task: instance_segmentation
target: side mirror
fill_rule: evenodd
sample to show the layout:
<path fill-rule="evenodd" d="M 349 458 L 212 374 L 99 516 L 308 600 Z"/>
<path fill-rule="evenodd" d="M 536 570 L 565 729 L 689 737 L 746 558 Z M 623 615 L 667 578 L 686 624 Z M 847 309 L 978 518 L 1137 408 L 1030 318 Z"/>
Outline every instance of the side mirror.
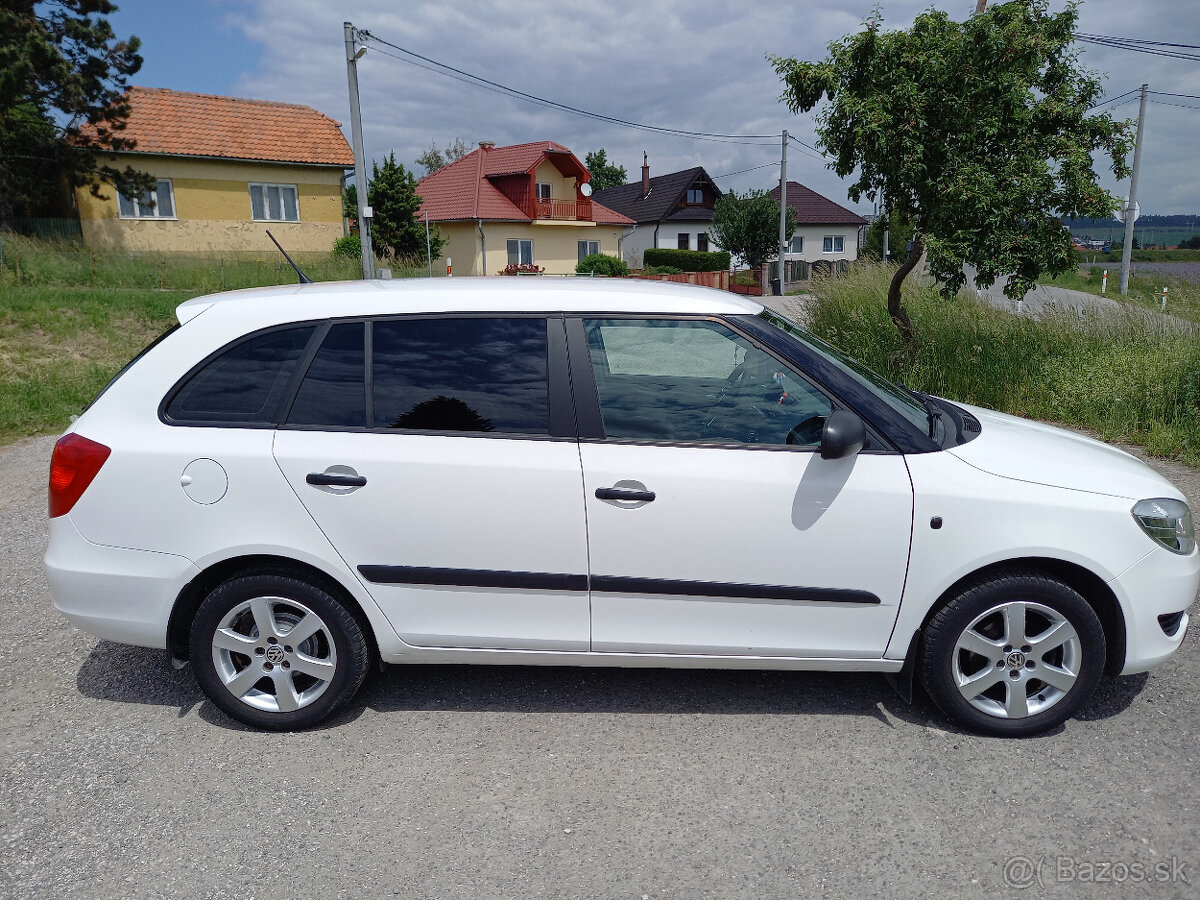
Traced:
<path fill-rule="evenodd" d="M 863 448 L 866 440 L 865 426 L 860 418 L 854 413 L 844 409 L 839 409 L 833 411 L 826 419 L 823 429 L 820 445 L 820 454 L 823 459 L 840 459 L 855 455 Z"/>

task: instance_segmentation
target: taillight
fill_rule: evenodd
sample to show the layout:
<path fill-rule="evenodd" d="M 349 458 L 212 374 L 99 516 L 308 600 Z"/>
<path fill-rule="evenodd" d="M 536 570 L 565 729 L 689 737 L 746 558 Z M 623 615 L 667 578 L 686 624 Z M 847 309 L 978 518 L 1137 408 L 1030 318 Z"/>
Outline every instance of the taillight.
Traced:
<path fill-rule="evenodd" d="M 67 514 L 72 508 L 93 480 L 111 453 L 109 447 L 71 432 L 58 440 L 54 448 L 51 461 L 49 483 L 49 517 L 53 518 Z"/>

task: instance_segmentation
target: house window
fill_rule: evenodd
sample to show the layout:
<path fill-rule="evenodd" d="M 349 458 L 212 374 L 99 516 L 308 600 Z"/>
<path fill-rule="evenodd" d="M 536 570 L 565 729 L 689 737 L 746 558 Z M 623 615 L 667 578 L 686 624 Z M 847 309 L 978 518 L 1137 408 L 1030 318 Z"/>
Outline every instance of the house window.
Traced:
<path fill-rule="evenodd" d="M 175 218 L 172 183 L 169 179 L 158 179 L 155 187 L 139 197 L 131 198 L 118 191 L 119 214 L 121 218 Z"/>
<path fill-rule="evenodd" d="M 583 260 L 586 256 L 600 253 L 600 246 L 598 241 L 579 240 L 578 243 L 578 260 Z"/>
<path fill-rule="evenodd" d="M 689 249 L 689 233 L 678 233 L 677 245 L 678 249 L 685 250 Z"/>
<path fill-rule="evenodd" d="M 257 221 L 286 222 L 299 222 L 297 189 L 295 185 L 283 184 L 259 184 L 251 183 L 249 187 L 253 219 Z"/>
<path fill-rule="evenodd" d="M 839 235 L 837 236 L 830 236 L 826 235 L 823 239 L 823 253 L 839 253 L 844 252 L 844 237 Z"/>
<path fill-rule="evenodd" d="M 689 188 L 686 193 L 686 205 L 702 205 L 704 201 L 702 189 L 694 188 Z"/>
<path fill-rule="evenodd" d="M 697 250 L 703 252 L 708 252 L 709 248 L 708 240 L 708 236 L 706 232 L 700 232 L 697 237 Z"/>
<path fill-rule="evenodd" d="M 803 236 L 797 235 L 792 237 L 789 246 L 789 252 L 794 253 L 802 253 L 803 251 L 804 240 Z"/>
<path fill-rule="evenodd" d="M 508 265 L 532 265 L 533 261 L 532 240 L 508 239 L 507 244 Z"/>
<path fill-rule="evenodd" d="M 536 183 L 537 200 L 550 200 L 552 195 L 552 187 L 550 183 Z"/>

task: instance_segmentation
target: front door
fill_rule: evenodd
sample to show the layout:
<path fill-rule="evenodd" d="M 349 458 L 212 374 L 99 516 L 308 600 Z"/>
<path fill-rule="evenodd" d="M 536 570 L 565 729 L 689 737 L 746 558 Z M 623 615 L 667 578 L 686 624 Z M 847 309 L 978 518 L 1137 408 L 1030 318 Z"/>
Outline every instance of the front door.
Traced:
<path fill-rule="evenodd" d="M 589 538 L 593 651 L 818 658 L 880 657 L 892 632 L 904 583 L 911 533 L 913 493 L 904 458 L 876 447 L 844 460 L 823 460 L 815 450 L 833 402 L 817 386 L 719 321 L 703 319 L 584 319 L 606 439 L 581 443 Z"/>
<path fill-rule="evenodd" d="M 551 435 L 547 335 L 562 337 L 560 319 L 462 316 L 334 324 L 303 380 L 284 428 L 275 435 L 275 458 L 300 500 L 350 568 L 355 571 L 405 642 L 422 647 L 588 650 L 589 632 L 585 525 L 577 444 Z"/>

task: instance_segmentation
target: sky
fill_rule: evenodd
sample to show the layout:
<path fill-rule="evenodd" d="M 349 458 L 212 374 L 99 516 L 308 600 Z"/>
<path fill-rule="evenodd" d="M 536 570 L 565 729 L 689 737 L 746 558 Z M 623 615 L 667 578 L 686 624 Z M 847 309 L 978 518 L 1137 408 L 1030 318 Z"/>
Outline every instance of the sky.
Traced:
<path fill-rule="evenodd" d="M 638 179 L 645 151 L 652 176 L 702 165 L 723 190 L 769 189 L 779 183 L 781 130 L 815 147 L 814 114 L 793 115 L 779 100 L 782 85 L 766 58 L 769 53 L 815 61 L 825 56 L 827 43 L 859 30 L 875 0 L 785 3 L 743 0 L 735 5 L 714 0 L 614 0 L 602 6 L 580 0 L 510 0 L 502 4 L 472 0 L 342 0 L 116 0 L 119 10 L 109 18 L 118 37 L 141 37 L 144 65 L 131 84 L 310 105 L 340 122 L 350 137 L 344 20 L 384 41 L 502 85 L 580 109 L 640 124 L 725 135 L 772 135 L 768 137 L 705 140 L 649 132 L 524 102 L 429 71 L 396 49 L 372 43 L 357 64 L 367 165 L 394 152 L 398 161 L 422 174 L 414 159 L 435 143 L 440 149 L 458 138 L 474 148 L 481 139 L 506 144 L 551 139 L 572 149 L 577 157 L 604 147 L 610 162 L 625 166 L 630 181 Z M 1200 114 L 1200 62 L 1078 43 L 1081 64 L 1100 75 L 1105 99 L 1134 91 L 1145 81 L 1155 93 L 1147 107 L 1138 195 L 1142 214 L 1200 214 L 1200 169 L 1196 162 Z M 1200 45 L 1200 0 L 1082 0 L 1078 32 Z M 869 202 L 848 202 L 847 183 L 830 171 L 819 154 L 792 144 L 788 152 L 787 177 L 861 212 L 871 212 Z M 962 20 L 974 11 L 977 0 L 881 0 L 886 28 L 905 28 L 930 5 Z M 1128 193 L 1128 182 L 1117 182 L 1099 160 L 1103 186 L 1119 196 Z M 1116 118 L 1137 118 L 1135 93 L 1111 110 Z M 1051 10 L 1062 10 L 1066 0 L 1051 0 Z"/>

